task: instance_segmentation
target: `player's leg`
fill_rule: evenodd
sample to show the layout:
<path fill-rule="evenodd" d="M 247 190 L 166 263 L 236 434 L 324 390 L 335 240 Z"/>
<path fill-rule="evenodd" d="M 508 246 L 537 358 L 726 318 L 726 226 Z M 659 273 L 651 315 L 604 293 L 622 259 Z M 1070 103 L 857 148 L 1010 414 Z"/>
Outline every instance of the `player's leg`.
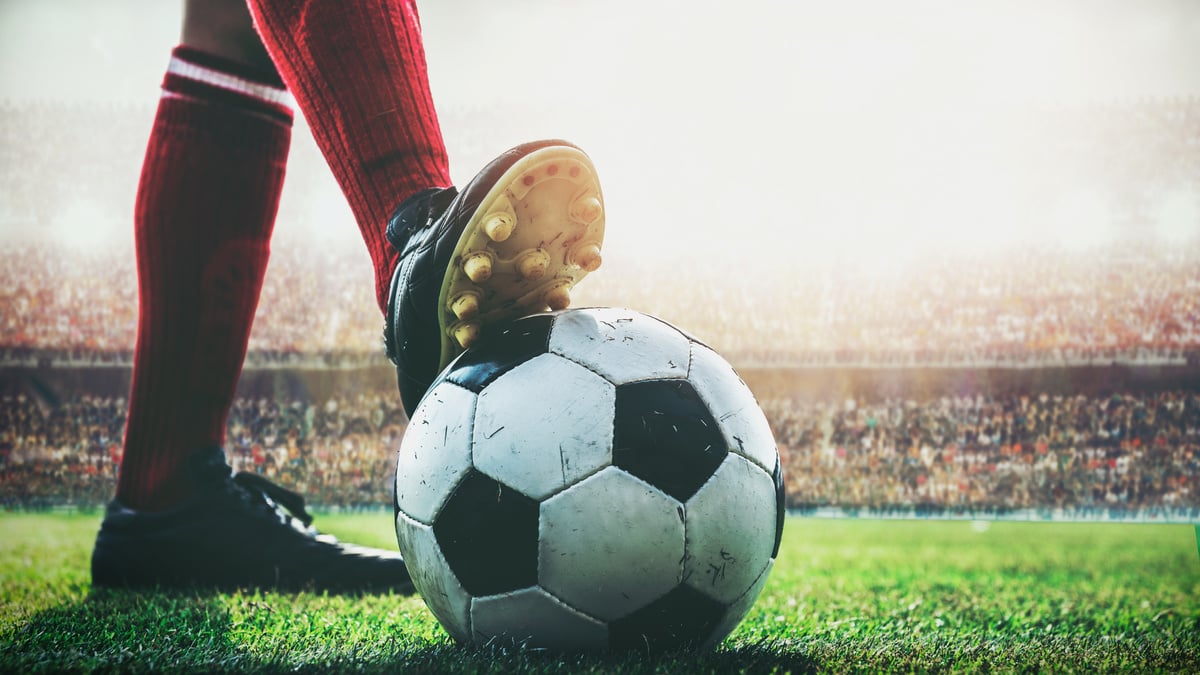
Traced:
<path fill-rule="evenodd" d="M 286 92 L 260 44 L 256 56 L 244 36 L 221 41 L 220 32 L 235 36 L 224 24 L 236 25 L 237 2 L 206 1 L 201 11 L 196 3 L 188 3 L 182 44 L 172 52 L 144 161 L 135 207 L 135 236 L 138 267 L 139 321 L 123 460 L 116 494 L 121 501 L 132 508 L 159 510 L 177 504 L 188 496 L 187 457 L 198 448 L 222 443 L 226 418 L 240 372 L 265 270 L 291 136 L 292 114 Z"/>
<path fill-rule="evenodd" d="M 518 146 L 491 163 L 461 193 L 450 187 L 447 157 L 431 95 L 418 15 L 414 3 L 407 0 L 249 0 L 256 25 L 282 77 L 294 95 L 351 206 L 375 266 L 377 299 L 386 316 L 385 333 L 389 355 L 397 365 L 402 399 L 409 413 L 442 367 L 488 325 L 550 307 L 557 309 L 569 304 L 569 289 L 585 274 L 599 266 L 604 224 L 602 198 L 592 163 L 581 150 L 564 141 L 544 141 Z"/>
<path fill-rule="evenodd" d="M 202 585 L 294 588 L 411 590 L 406 570 L 399 555 L 337 544 L 312 532 L 301 498 L 253 476 L 233 476 L 220 448 L 263 279 L 291 135 L 292 116 L 285 90 L 258 39 L 242 0 L 201 0 L 187 3 L 182 44 L 172 53 L 145 159 L 136 202 L 135 231 L 138 264 L 139 322 L 124 452 L 115 499 L 110 505 L 98 535 L 92 561 L 93 583 L 98 586 L 169 586 Z"/>

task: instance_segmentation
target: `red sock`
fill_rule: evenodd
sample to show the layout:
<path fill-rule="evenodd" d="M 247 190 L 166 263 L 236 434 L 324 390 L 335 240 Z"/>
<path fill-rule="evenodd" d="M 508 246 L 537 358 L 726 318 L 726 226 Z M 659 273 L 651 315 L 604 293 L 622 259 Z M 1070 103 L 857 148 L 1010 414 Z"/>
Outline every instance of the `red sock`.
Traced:
<path fill-rule="evenodd" d="M 412 2 L 403 0 L 355 0 L 351 2 L 312 0 L 250 0 L 249 5 L 261 38 L 310 127 L 317 142 L 349 202 L 375 267 L 378 306 L 385 310 L 389 284 L 398 257 L 385 238 L 386 220 L 403 199 L 424 188 L 450 186 L 447 155 L 431 97 L 417 10 Z"/>
<path fill-rule="evenodd" d="M 226 420 L 245 353 L 265 269 L 291 135 L 292 114 L 281 82 L 271 74 L 262 74 L 182 46 L 173 52 L 142 170 L 135 215 L 139 289 L 139 322 L 123 458 L 116 495 L 127 506 L 148 511 L 167 508 L 188 496 L 185 461 L 198 448 L 223 443 Z"/>

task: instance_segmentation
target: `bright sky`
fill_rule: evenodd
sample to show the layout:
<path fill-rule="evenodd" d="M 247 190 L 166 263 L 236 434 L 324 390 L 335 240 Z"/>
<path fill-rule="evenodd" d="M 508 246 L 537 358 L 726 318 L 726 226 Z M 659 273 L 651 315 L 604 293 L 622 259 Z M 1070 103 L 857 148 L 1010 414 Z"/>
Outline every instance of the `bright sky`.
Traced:
<path fill-rule="evenodd" d="M 1200 3 L 1189 0 L 823 0 L 669 1 L 607 0 L 498 2 L 441 0 L 421 5 L 434 97 L 441 107 L 481 106 L 504 120 L 505 135 L 485 136 L 496 152 L 528 138 L 561 136 L 581 144 L 597 161 L 608 205 L 609 251 L 643 252 L 666 246 L 698 250 L 706 246 L 749 258 L 765 249 L 807 255 L 829 249 L 892 252 L 903 246 L 973 244 L 1044 235 L 1044 230 L 1021 217 L 1023 207 L 1003 198 L 1029 168 L 1012 164 L 1009 143 L 1019 132 L 1018 111 L 1038 106 L 1200 94 Z M 153 102 L 169 50 L 176 43 L 182 4 L 163 0 L 0 0 L 0 95 L 5 97 Z M 1195 197 L 1172 195 L 1160 207 L 1164 221 L 1185 232 L 1200 230 Z M 1065 223 L 1102 211 L 1086 193 L 1065 204 Z M 478 167 L 457 162 L 451 166 L 458 183 L 467 181 Z M 1103 237 L 1103 228 L 1062 231 L 1065 237 Z M 349 217 L 331 184 L 331 211 Z M 964 224 L 960 215 L 978 204 L 979 219 Z M 446 128 L 454 159 L 456 129 Z"/>

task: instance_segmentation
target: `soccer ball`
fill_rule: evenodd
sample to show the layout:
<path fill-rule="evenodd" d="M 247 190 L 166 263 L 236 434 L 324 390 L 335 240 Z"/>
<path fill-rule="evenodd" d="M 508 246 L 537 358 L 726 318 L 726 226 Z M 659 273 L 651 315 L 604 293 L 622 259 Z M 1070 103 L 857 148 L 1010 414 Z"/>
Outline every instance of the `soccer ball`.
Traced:
<path fill-rule="evenodd" d="M 657 318 L 623 309 L 593 307 L 522 318 L 459 356 L 436 380 L 414 412 L 400 446 L 394 492 L 397 538 L 419 594 L 447 631 L 460 643 L 485 644 L 494 641 L 552 650 L 657 649 L 717 644 L 742 620 L 763 587 L 778 551 L 783 523 L 783 487 L 777 447 L 762 410 L 730 365 L 711 349 Z"/>

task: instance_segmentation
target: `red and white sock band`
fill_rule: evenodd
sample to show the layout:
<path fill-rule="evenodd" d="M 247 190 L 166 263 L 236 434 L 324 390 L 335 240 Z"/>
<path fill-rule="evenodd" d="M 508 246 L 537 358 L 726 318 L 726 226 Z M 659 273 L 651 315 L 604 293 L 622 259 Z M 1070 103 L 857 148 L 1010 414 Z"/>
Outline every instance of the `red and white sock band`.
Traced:
<path fill-rule="evenodd" d="M 183 96 L 227 104 L 266 115 L 288 124 L 293 120 L 293 100 L 277 74 L 258 71 L 235 62 L 184 46 L 174 48 L 163 83 L 163 97 Z"/>

